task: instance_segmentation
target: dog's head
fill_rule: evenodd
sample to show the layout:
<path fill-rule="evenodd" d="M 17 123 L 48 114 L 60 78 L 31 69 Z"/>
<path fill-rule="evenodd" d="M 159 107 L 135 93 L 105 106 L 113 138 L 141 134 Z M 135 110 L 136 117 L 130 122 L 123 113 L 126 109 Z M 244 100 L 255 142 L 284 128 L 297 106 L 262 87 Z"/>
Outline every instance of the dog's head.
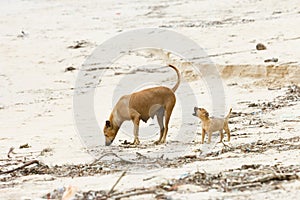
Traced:
<path fill-rule="evenodd" d="M 194 107 L 194 111 L 193 116 L 199 117 L 201 119 L 207 119 L 209 117 L 209 113 L 203 108 Z"/>
<path fill-rule="evenodd" d="M 111 122 L 108 119 L 106 122 L 103 130 L 105 138 L 105 145 L 108 146 L 113 142 L 117 134 L 118 130 L 118 128 L 113 126 Z"/>

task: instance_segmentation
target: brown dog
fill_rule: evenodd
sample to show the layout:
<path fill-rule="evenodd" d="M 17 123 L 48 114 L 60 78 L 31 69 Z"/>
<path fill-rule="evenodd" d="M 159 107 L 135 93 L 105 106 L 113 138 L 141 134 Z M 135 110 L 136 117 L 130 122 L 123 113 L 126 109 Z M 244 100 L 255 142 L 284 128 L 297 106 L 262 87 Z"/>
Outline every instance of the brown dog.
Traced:
<path fill-rule="evenodd" d="M 179 86 L 180 82 L 180 72 L 175 66 L 168 65 L 176 71 L 178 79 L 174 87 L 171 89 L 163 86 L 150 88 L 128 95 L 122 96 L 114 107 L 109 119 L 107 120 L 103 130 L 105 137 L 107 146 L 111 144 L 115 138 L 117 134 L 120 127 L 124 121 L 131 120 L 134 124 L 134 140 L 133 144 L 138 145 L 140 142 L 138 138 L 139 126 L 140 119 L 146 122 L 150 117 L 153 118 L 156 114 L 157 119 L 160 129 L 160 135 L 159 140 L 155 142 L 156 144 L 165 143 L 168 130 L 168 125 L 173 108 L 176 102 L 176 98 L 174 93 Z M 165 117 L 165 124 L 163 124 L 163 117 Z"/>
<path fill-rule="evenodd" d="M 220 135 L 220 142 L 222 142 L 224 136 L 223 132 L 223 128 L 224 129 L 227 135 L 228 141 L 230 141 L 230 131 L 228 125 L 228 121 L 232 110 L 231 108 L 228 114 L 225 118 L 221 118 L 209 117 L 209 113 L 203 108 L 198 108 L 196 107 L 195 106 L 193 115 L 198 117 L 201 119 L 202 123 L 202 144 L 204 144 L 205 133 L 209 134 L 208 135 L 208 143 L 212 142 L 211 141 L 211 137 L 213 132 L 219 131 Z"/>

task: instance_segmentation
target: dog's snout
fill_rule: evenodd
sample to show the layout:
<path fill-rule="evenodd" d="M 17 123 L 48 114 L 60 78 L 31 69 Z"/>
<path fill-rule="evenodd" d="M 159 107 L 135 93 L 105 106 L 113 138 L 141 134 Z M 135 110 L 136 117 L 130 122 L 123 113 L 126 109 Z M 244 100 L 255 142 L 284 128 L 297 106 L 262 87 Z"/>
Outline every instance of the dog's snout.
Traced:
<path fill-rule="evenodd" d="M 196 115 L 198 108 L 196 107 L 194 107 L 194 113 L 191 115 L 196 116 L 198 115 Z"/>
<path fill-rule="evenodd" d="M 112 142 L 113 141 L 106 141 L 105 144 L 106 146 L 110 146 Z"/>
<path fill-rule="evenodd" d="M 113 143 L 114 139 L 110 140 L 109 138 L 106 138 L 105 143 L 106 146 L 109 146 Z"/>

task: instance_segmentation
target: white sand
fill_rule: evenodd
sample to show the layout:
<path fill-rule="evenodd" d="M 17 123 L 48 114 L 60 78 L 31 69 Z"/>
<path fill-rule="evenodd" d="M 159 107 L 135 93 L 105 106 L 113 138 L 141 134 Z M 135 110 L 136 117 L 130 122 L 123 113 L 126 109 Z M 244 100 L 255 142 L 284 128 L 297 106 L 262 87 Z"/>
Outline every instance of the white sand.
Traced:
<path fill-rule="evenodd" d="M 185 2 L 133 1 L 129 0 L 111 3 L 111 1 L 77 1 L 73 0 L 55 1 L 13 1 L 5 0 L 0 2 L 0 135 L 0 155 L 4 160 L 10 147 L 15 147 L 16 156 L 36 157 L 44 148 L 50 148 L 54 151 L 37 158 L 49 165 L 70 163 L 74 164 L 90 162 L 93 158 L 86 151 L 76 130 L 73 113 L 73 90 L 78 71 L 64 72 L 65 68 L 70 67 L 80 68 L 82 64 L 98 45 L 123 31 L 147 27 L 167 27 L 190 38 L 202 46 L 213 62 L 217 65 L 224 82 L 226 111 L 230 106 L 237 112 L 255 112 L 255 108 L 248 108 L 244 101 L 257 102 L 269 101 L 282 94 L 285 90 L 267 90 L 268 87 L 284 87 L 292 82 L 299 83 L 300 41 L 300 9 L 298 0 L 280 1 L 193 1 Z M 185 165 L 177 169 L 167 168 L 139 173 L 132 171 L 127 174 L 117 187 L 119 191 L 142 186 L 146 187 L 158 184 L 169 178 L 177 178 L 188 172 L 195 172 L 198 168 L 214 173 L 252 163 L 271 164 L 280 163 L 284 165 L 299 164 L 300 151 L 290 150 L 279 152 L 271 150 L 261 154 L 255 153 L 234 158 L 226 158 L 216 161 L 197 162 Z M 48 176 L 31 176 L 18 178 L 12 181 L 0 183 L 0 199 L 36 199 L 61 186 L 75 185 L 82 191 L 93 189 L 109 190 L 119 175 L 114 173 L 109 175 L 77 178 L 52 178 Z M 238 123 L 231 124 L 231 128 L 240 128 L 234 133 L 254 133 L 245 138 L 232 137 L 231 146 L 254 142 L 259 139 L 267 141 L 280 138 L 289 138 L 299 135 L 299 123 L 281 123 L 285 119 L 300 119 L 300 103 L 293 106 L 262 114 L 258 117 L 275 125 L 269 128 L 248 127 Z M 176 134 L 182 121 L 181 112 L 192 113 L 194 105 L 189 105 L 192 110 L 182 110 L 183 105 L 178 101 L 171 119 L 168 141 L 166 156 L 176 159 L 180 155 L 195 154 L 194 150 L 200 148 L 204 151 L 212 151 L 212 146 L 195 143 L 181 144 L 185 139 L 200 141 L 200 135 L 188 130 L 200 132 L 199 120 L 191 116 L 187 119 L 191 124 L 186 124 L 186 138 L 176 138 Z M 266 193 L 258 192 L 250 196 L 238 193 L 223 193 L 209 192 L 199 193 L 179 192 L 168 194 L 175 199 L 204 199 L 221 197 L 236 199 L 243 198 L 260 199 L 264 198 L 277 199 L 295 199 L 299 194 L 300 180 L 289 183 L 282 183 L 282 189 Z M 102 127 L 112 108 L 111 95 L 119 80 L 110 75 L 115 71 L 109 71 L 95 94 L 95 112 L 100 126 Z M 193 88 L 193 93 L 185 94 L 185 90 L 179 88 L 177 95 L 195 95 L 198 104 L 212 110 L 211 100 L 206 85 L 200 79 L 185 72 L 186 84 Z M 152 58 L 133 55 L 121 58 L 117 61 L 116 66 L 139 66 L 146 62 L 157 64 L 165 64 L 164 55 L 158 54 Z M 128 158 L 134 156 L 131 152 L 138 152 L 153 157 L 162 154 L 161 150 L 165 151 L 165 146 L 151 146 L 145 149 L 125 149 L 119 154 Z M 132 140 L 132 136 L 121 132 L 111 147 L 99 147 L 99 150 L 119 150 L 120 140 Z M 174 85 L 175 75 L 170 73 L 166 77 L 162 74 L 154 75 L 159 85 Z M 90 43 L 84 48 L 74 49 L 67 48 L 82 39 Z M 266 51 L 258 51 L 254 48 L 259 41 L 267 46 Z M 151 144 L 158 136 L 145 137 L 141 143 Z M 140 76 L 136 73 L 129 75 L 141 82 L 146 76 Z M 278 63 L 265 63 L 264 59 L 278 58 Z M 30 149 L 18 149 L 19 145 L 30 144 Z M 148 181 L 142 180 L 152 176 L 156 177 Z M 235 87 L 226 85 L 236 83 Z M 216 133 L 214 141 L 219 139 Z M 242 66 L 248 66 L 247 70 Z"/>

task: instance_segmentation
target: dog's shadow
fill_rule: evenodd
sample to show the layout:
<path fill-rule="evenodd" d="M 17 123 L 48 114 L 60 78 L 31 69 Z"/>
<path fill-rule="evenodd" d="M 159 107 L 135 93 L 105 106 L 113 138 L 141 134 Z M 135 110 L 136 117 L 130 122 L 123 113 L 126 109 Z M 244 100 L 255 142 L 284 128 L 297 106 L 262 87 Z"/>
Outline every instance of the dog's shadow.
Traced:
<path fill-rule="evenodd" d="M 163 148 L 167 146 L 178 145 L 180 142 L 180 144 L 189 145 L 194 145 L 194 142 L 190 143 L 183 143 L 177 140 L 170 140 L 165 143 L 161 144 L 156 144 L 155 141 L 151 141 L 147 143 L 141 143 L 138 145 L 133 144 L 129 142 L 126 140 L 124 140 L 120 145 L 119 143 L 118 147 L 127 148 L 135 148 L 139 149 L 154 148 Z"/>
<path fill-rule="evenodd" d="M 151 147 L 156 147 L 161 146 L 166 144 L 162 144 L 158 145 L 153 142 L 149 143 L 142 143 L 138 145 L 130 143 L 125 140 L 125 141 L 118 145 L 119 147 L 126 148 L 130 148 L 145 149 Z"/>

